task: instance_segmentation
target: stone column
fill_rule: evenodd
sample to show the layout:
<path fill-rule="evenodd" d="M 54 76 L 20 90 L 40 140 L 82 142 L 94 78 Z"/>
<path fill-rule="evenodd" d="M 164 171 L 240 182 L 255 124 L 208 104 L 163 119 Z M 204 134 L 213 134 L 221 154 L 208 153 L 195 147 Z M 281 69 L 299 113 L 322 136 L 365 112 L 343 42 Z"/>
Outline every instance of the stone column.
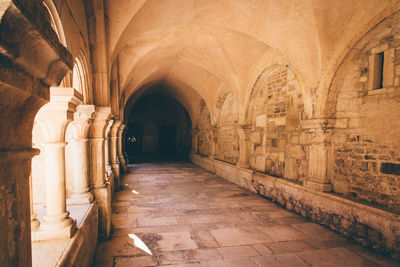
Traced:
<path fill-rule="evenodd" d="M 105 160 L 107 177 L 109 177 L 112 171 L 111 163 L 110 158 L 110 136 L 111 128 L 114 122 L 114 120 L 109 120 L 109 121 L 106 128 L 105 137 Z"/>
<path fill-rule="evenodd" d="M 118 156 L 120 163 L 122 169 L 124 173 L 126 173 L 128 172 L 128 168 L 127 168 L 123 152 L 123 143 L 122 145 L 123 139 L 123 135 L 126 125 L 121 123 L 117 133 L 118 134 L 117 143 L 117 148 Z"/>
<path fill-rule="evenodd" d="M 304 134 L 306 134 L 308 139 L 307 141 L 309 144 L 309 161 L 308 180 L 305 180 L 303 184 L 304 186 L 315 190 L 324 192 L 328 192 L 332 191 L 332 185 L 329 180 L 327 176 L 327 169 L 328 161 L 330 150 L 331 145 L 330 144 L 331 135 L 334 121 L 326 119 L 314 119 L 312 120 L 306 120 L 302 122 L 302 125 L 305 130 Z"/>
<path fill-rule="evenodd" d="M 65 148 L 66 144 L 65 139 L 66 128 L 68 124 L 72 119 L 77 105 L 81 104 L 82 95 L 73 88 L 68 88 L 54 87 L 50 89 L 50 102 L 41 108 L 36 116 L 36 120 L 40 121 L 46 126 L 47 132 L 46 140 L 44 144 L 44 152 L 46 168 L 46 191 L 47 195 L 46 204 L 46 214 L 43 221 L 40 226 L 40 230 L 33 232 L 32 236 L 35 241 L 40 240 L 63 238 L 68 238 L 72 236 L 76 229 L 76 222 L 69 217 L 69 213 L 66 209 L 66 193 L 65 170 Z"/>
<path fill-rule="evenodd" d="M 114 184 L 115 184 L 114 188 L 115 190 L 119 190 L 120 186 L 120 169 L 117 150 L 117 142 L 118 130 L 121 124 L 121 121 L 117 120 L 115 120 L 113 125 L 112 126 L 110 134 L 110 158 L 111 164 L 114 174 Z"/>
<path fill-rule="evenodd" d="M 209 157 L 210 159 L 214 159 L 216 156 L 217 137 L 217 128 L 214 126 L 212 126 L 211 131 L 211 144 Z"/>
<path fill-rule="evenodd" d="M 95 110 L 95 105 L 79 105 L 74 115 L 74 120 L 72 123 L 76 130 L 76 139 L 68 140 L 68 146 L 71 146 L 72 156 L 70 160 L 74 163 L 69 165 L 72 167 L 71 176 L 68 180 L 72 182 L 72 194 L 68 200 L 67 199 L 68 204 L 82 204 L 91 203 L 93 200 L 93 195 L 90 190 L 89 171 L 89 156 L 88 141 L 90 126 L 92 122 L 92 117 Z"/>
<path fill-rule="evenodd" d="M 237 166 L 244 168 L 249 168 L 249 151 L 248 142 L 250 134 L 250 129 L 251 125 L 239 125 L 238 131 L 239 137 L 239 158 L 237 164 Z"/>
<path fill-rule="evenodd" d="M 90 168 L 91 180 L 94 195 L 99 207 L 99 239 L 104 240 L 109 238 L 111 227 L 111 190 L 110 183 L 106 182 L 106 175 L 105 168 L 106 164 L 105 159 L 105 139 L 106 129 L 112 115 L 110 107 L 96 107 L 96 111 L 94 114 L 93 121 L 90 132 L 90 148 L 91 152 L 90 157 Z"/>
<path fill-rule="evenodd" d="M 29 181 L 31 166 L 31 158 L 39 153 L 39 149 L 23 149 L 11 151 L 0 151 L 0 167 L 3 174 L 0 185 L 0 203 L 1 215 L 0 220 L 2 228 L 0 231 L 1 235 L 0 241 L 2 245 L 0 252 L 0 265 L 9 266 L 30 266 L 31 262 L 31 240 L 30 235 L 31 227 L 29 221 L 30 216 L 29 203 Z M 15 255 L 19 252 L 24 255 Z M 11 251 L 6 249 L 11 247 Z"/>

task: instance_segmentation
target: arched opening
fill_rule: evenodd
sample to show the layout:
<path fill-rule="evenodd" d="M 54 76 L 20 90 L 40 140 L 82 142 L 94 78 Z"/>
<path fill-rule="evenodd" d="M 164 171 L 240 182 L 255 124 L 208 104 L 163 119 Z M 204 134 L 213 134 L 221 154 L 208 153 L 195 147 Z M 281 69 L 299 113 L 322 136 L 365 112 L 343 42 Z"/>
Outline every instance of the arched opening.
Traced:
<path fill-rule="evenodd" d="M 188 113 L 183 105 L 165 91 L 166 84 L 158 84 L 149 88 L 136 102 L 133 106 L 129 114 L 128 121 L 128 128 L 126 136 L 126 151 L 131 162 L 159 159 L 166 159 L 187 160 L 191 147 L 191 133 L 192 123 Z"/>
<path fill-rule="evenodd" d="M 83 95 L 84 104 L 89 102 L 89 86 L 88 77 L 87 64 L 84 58 L 83 53 L 80 53 L 83 55 L 78 55 L 75 60 L 73 71 L 73 77 L 72 84 L 73 88 Z"/>

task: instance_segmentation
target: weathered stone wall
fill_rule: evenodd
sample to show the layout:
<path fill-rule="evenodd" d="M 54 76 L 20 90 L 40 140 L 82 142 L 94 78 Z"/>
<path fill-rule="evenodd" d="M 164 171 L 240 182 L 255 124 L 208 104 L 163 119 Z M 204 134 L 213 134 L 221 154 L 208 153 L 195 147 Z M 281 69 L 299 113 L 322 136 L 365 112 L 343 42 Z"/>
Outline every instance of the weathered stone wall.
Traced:
<path fill-rule="evenodd" d="M 279 177 L 287 177 L 294 180 L 302 180 L 306 173 L 307 168 L 306 159 L 306 148 L 301 144 L 299 138 L 300 132 L 300 120 L 302 117 L 303 109 L 302 96 L 300 84 L 292 69 L 286 66 L 276 65 L 265 70 L 258 78 L 251 92 L 246 117 L 246 123 L 251 125 L 251 131 L 248 143 L 250 152 L 249 161 L 250 168 Z"/>
<path fill-rule="evenodd" d="M 202 103 L 199 111 L 198 118 L 198 122 L 196 128 L 195 127 L 196 134 L 193 134 L 193 144 L 196 142 L 197 149 L 196 152 L 202 155 L 210 155 L 211 147 L 211 142 L 213 142 L 213 137 L 211 133 L 210 114 L 206 105 L 203 101 Z"/>
<path fill-rule="evenodd" d="M 332 141 L 333 147 L 333 162 L 330 176 L 334 191 L 343 195 L 395 210 L 400 211 L 400 121 L 398 117 L 400 110 L 400 13 L 396 13 L 382 22 L 365 35 L 355 46 L 345 60 L 338 72 L 332 84 L 328 106 L 331 105 L 327 112 L 336 117 L 338 127 L 334 129 Z M 382 82 L 382 88 L 373 89 L 372 84 L 374 77 L 374 56 L 380 52 L 384 54 Z"/>
<path fill-rule="evenodd" d="M 222 97 L 221 101 L 218 101 L 217 108 L 220 109 L 219 117 L 216 125 L 217 129 L 216 131 L 217 138 L 216 149 L 216 153 L 215 157 L 223 161 L 235 164 L 237 163 L 239 156 L 239 150 L 238 127 L 238 117 L 239 111 L 237 103 L 232 93 L 227 91 Z"/>

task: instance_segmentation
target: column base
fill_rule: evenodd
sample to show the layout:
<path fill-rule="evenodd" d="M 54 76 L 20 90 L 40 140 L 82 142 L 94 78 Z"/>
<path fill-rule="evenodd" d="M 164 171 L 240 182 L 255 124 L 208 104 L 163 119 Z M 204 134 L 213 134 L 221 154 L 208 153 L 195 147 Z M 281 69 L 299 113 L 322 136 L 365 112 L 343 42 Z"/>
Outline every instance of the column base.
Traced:
<path fill-rule="evenodd" d="M 99 208 L 99 234 L 98 236 L 100 240 L 108 240 L 110 236 L 111 226 L 111 185 L 107 184 L 102 188 L 94 188 L 93 191 L 97 205 Z"/>
<path fill-rule="evenodd" d="M 327 182 L 325 183 L 320 181 L 310 180 L 306 180 L 308 181 L 304 181 L 303 184 L 304 187 L 312 189 L 317 191 L 324 192 L 331 192 L 333 188 L 332 189 L 332 184 L 331 184 Z"/>
<path fill-rule="evenodd" d="M 70 196 L 71 197 L 66 200 L 67 205 L 72 205 L 87 204 L 92 203 L 94 198 L 92 193 L 90 192 L 85 192 L 83 193 L 77 193 Z"/>
<path fill-rule="evenodd" d="M 70 224 L 62 228 L 57 228 L 60 226 L 47 223 L 42 223 L 39 229 L 35 231 L 32 231 L 32 241 L 38 241 L 53 240 L 58 239 L 71 238 L 76 231 L 77 229 L 76 225 L 76 221 L 71 219 L 72 218 L 68 218 L 65 223 L 70 223 Z"/>

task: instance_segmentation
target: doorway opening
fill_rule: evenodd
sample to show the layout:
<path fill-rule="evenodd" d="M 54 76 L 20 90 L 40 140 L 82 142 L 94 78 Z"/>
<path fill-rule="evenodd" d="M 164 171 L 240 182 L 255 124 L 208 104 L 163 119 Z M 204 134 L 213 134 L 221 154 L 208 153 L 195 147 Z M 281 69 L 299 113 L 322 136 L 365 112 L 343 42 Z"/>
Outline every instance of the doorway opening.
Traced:
<path fill-rule="evenodd" d="M 180 103 L 170 96 L 159 91 L 154 91 L 141 97 L 134 105 L 129 115 L 128 124 L 128 129 L 126 137 L 126 148 L 130 162 L 138 162 L 158 160 L 187 160 L 190 153 L 192 136 L 191 135 L 191 120 L 186 110 Z"/>

